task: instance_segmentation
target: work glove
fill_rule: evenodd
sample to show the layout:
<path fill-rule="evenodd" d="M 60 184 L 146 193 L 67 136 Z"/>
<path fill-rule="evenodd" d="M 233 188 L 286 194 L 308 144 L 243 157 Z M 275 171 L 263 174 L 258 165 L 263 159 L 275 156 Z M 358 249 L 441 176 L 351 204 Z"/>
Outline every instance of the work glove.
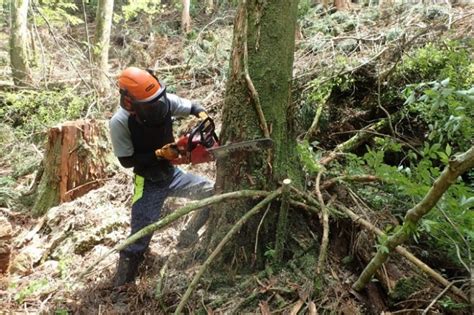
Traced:
<path fill-rule="evenodd" d="M 155 154 L 157 158 L 162 158 L 168 160 L 173 160 L 179 157 L 179 153 L 178 146 L 174 143 L 170 143 L 168 144 L 167 144 L 161 148 L 156 150 Z"/>
<path fill-rule="evenodd" d="M 205 120 L 208 116 L 208 114 L 204 111 L 202 111 L 198 113 L 198 116 L 201 121 Z"/>

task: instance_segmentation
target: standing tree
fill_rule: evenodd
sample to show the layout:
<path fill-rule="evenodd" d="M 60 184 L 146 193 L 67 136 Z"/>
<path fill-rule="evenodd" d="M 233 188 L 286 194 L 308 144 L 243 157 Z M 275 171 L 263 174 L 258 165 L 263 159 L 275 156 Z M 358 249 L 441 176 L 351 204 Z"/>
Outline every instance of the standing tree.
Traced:
<path fill-rule="evenodd" d="M 223 128 L 221 134 L 221 144 L 265 137 L 272 137 L 274 144 L 271 150 L 254 153 L 238 152 L 219 160 L 217 164 L 217 174 L 216 189 L 218 193 L 250 188 L 271 190 L 277 188 L 278 182 L 286 178 L 298 178 L 297 163 L 291 160 L 296 156 L 292 149 L 296 148 L 295 139 L 291 129 L 292 114 L 291 103 L 291 81 L 294 56 L 295 30 L 298 0 L 277 0 L 264 2 L 256 0 L 244 0 L 240 3 L 234 22 L 234 35 L 229 74 L 223 111 Z M 229 260 L 238 256 L 244 259 L 251 257 L 256 258 L 252 262 L 261 262 L 265 248 L 275 240 L 276 219 L 274 214 L 269 213 L 259 231 L 257 256 L 253 256 L 258 226 L 261 220 L 257 218 L 245 225 L 236 240 L 223 251 L 223 260 Z M 227 211 L 212 214 L 207 236 L 208 246 L 213 249 L 230 227 L 253 205 L 246 202 L 233 202 L 225 205 Z"/>
<path fill-rule="evenodd" d="M 11 19 L 10 42 L 10 58 L 13 80 L 16 85 L 26 85 L 30 80 L 30 70 L 28 61 L 27 44 L 28 33 L 27 26 L 27 17 L 29 2 L 29 0 L 11 0 Z"/>
<path fill-rule="evenodd" d="M 212 0 L 207 0 L 206 3 L 206 13 L 209 14 L 213 13 L 214 9 L 214 1 Z"/>
<path fill-rule="evenodd" d="M 182 0 L 183 9 L 182 10 L 181 24 L 182 32 L 185 34 L 189 33 L 191 29 L 191 25 L 190 8 L 191 0 Z"/>
<path fill-rule="evenodd" d="M 99 87 L 102 92 L 108 89 L 109 86 L 107 72 L 108 74 L 108 53 L 110 41 L 110 37 L 112 22 L 114 0 L 99 0 L 98 3 L 96 17 L 96 28 L 94 46 L 94 60 L 98 68 L 99 76 Z"/>

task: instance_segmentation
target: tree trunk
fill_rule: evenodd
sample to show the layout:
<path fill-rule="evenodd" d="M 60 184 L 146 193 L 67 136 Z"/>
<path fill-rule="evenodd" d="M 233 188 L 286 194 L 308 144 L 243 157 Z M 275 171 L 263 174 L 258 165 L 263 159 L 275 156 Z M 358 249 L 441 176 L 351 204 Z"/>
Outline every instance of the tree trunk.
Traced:
<path fill-rule="evenodd" d="M 183 7 L 182 11 L 182 15 L 181 22 L 182 32 L 185 34 L 189 33 L 191 29 L 191 23 L 190 10 L 190 6 L 191 0 L 182 0 Z"/>
<path fill-rule="evenodd" d="M 80 120 L 65 123 L 49 130 L 47 147 L 43 164 L 44 171 L 38 187 L 38 195 L 33 210 L 34 215 L 42 215 L 50 208 L 60 203 L 70 201 L 103 184 L 104 180 L 111 175 L 110 162 L 112 158 L 108 138 L 107 124 L 103 121 L 94 121 Z"/>
<path fill-rule="evenodd" d="M 299 183 L 299 175 L 296 162 L 292 160 L 294 156 L 295 138 L 291 129 L 292 113 L 290 100 L 297 6 L 298 0 L 279 0 L 263 2 L 256 0 L 247 0 L 240 3 L 234 22 L 234 35 L 229 78 L 226 89 L 221 137 L 222 144 L 259 138 L 270 135 L 274 142 L 274 146 L 271 150 L 254 153 L 237 152 L 217 161 L 216 192 L 227 192 L 245 188 L 273 190 L 278 182 L 287 177 L 293 179 L 293 183 Z M 258 237 L 257 251 L 254 252 L 257 231 L 261 218 L 257 217 L 244 226 L 234 242 L 227 246 L 223 254 L 223 259 L 247 266 L 256 261 L 261 263 L 264 252 L 275 239 L 276 219 L 272 211 L 267 215 Z M 208 238 L 210 249 L 214 248 L 230 228 L 254 204 L 242 202 L 226 204 L 227 210 L 220 216 L 213 213 L 208 230 Z"/>
<path fill-rule="evenodd" d="M 27 17 L 29 2 L 28 0 L 11 0 L 11 19 L 10 42 L 10 58 L 13 81 L 14 81 L 15 85 L 23 86 L 31 81 L 29 64 L 28 61 L 27 42 L 28 40 Z"/>
<path fill-rule="evenodd" d="M 13 234 L 12 226 L 11 225 L 6 217 L 1 216 L 0 219 L 0 275 L 7 273 L 9 268 L 11 255 L 11 241 Z"/>
<path fill-rule="evenodd" d="M 351 9 L 350 8 L 350 4 L 349 0 L 335 0 L 334 3 L 335 6 L 338 11 L 343 10 Z"/>
<path fill-rule="evenodd" d="M 95 63 L 98 69 L 98 82 L 99 88 L 103 93 L 110 88 L 107 73 L 108 75 L 108 55 L 113 12 L 114 0 L 99 0 L 97 6 L 95 39 L 93 53 Z"/>
<path fill-rule="evenodd" d="M 214 9 L 214 0 L 207 0 L 206 3 L 206 13 L 209 14 L 213 13 Z"/>

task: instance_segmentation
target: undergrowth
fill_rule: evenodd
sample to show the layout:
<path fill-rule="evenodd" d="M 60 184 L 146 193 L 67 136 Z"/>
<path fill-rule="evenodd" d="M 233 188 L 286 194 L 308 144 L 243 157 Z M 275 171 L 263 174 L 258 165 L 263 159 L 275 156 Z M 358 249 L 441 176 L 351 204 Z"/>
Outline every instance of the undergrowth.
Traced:
<path fill-rule="evenodd" d="M 381 99 L 391 102 L 396 98 L 402 98 L 406 101 L 401 105 L 402 121 L 393 125 L 395 134 L 386 137 L 382 135 L 374 137 L 359 154 L 347 154 L 344 166 L 332 168 L 346 175 L 357 175 L 370 174 L 378 177 L 383 184 L 366 186 L 351 184 L 352 188 L 359 193 L 373 210 L 390 210 L 401 222 L 406 212 L 422 199 L 454 154 L 466 151 L 472 146 L 474 137 L 474 71 L 472 53 L 472 41 L 439 41 L 411 51 L 398 65 L 389 86 L 382 91 Z M 436 209 L 423 218 L 417 231 L 414 236 L 414 241 L 427 250 L 422 251 L 426 259 L 435 259 L 431 255 L 437 255 L 437 260 L 446 261 L 467 273 L 473 247 L 474 233 L 472 229 L 474 225 L 474 194 L 473 187 L 474 173 L 471 171 L 453 184 L 436 206 Z M 341 91 L 342 83 L 353 84 L 357 79 L 344 76 L 325 81 L 323 85 L 318 85 L 316 80 L 308 99 L 320 106 L 326 102 L 331 92 L 336 87 Z M 302 155 L 302 160 L 307 169 L 318 169 Z M 383 104 L 389 108 L 391 104 Z"/>

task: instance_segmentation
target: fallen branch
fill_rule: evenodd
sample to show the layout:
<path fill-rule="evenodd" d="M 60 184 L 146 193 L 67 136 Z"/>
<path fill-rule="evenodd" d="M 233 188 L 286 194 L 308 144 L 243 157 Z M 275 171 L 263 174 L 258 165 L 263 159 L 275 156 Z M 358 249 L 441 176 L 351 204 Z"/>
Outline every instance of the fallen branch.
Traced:
<path fill-rule="evenodd" d="M 313 121 L 311 125 L 303 139 L 306 140 L 310 141 L 316 134 L 319 128 L 319 121 L 325 106 L 325 102 L 321 104 L 320 104 L 317 110 Z"/>
<path fill-rule="evenodd" d="M 436 303 L 450 288 L 453 284 L 454 283 L 451 283 L 445 287 L 431 302 L 423 311 L 422 315 L 427 315 L 431 307 L 433 307 Z"/>
<path fill-rule="evenodd" d="M 385 129 L 392 122 L 396 119 L 398 119 L 401 114 L 399 112 L 395 114 L 389 119 L 385 118 L 375 123 L 360 130 L 352 137 L 346 141 L 338 145 L 327 155 L 319 160 L 319 164 L 326 165 L 336 158 L 339 154 L 346 152 L 351 152 L 358 148 L 358 147 L 372 138 L 376 134 L 381 130 Z"/>
<path fill-rule="evenodd" d="M 456 180 L 462 174 L 474 166 L 474 146 L 467 151 L 451 160 L 446 168 L 438 178 L 425 196 L 420 202 L 407 212 L 403 224 L 399 230 L 389 237 L 382 247 L 380 246 L 375 256 L 366 267 L 353 286 L 354 290 L 358 291 L 362 290 L 369 281 L 380 266 L 387 260 L 390 253 L 399 245 L 405 242 L 413 233 L 419 220 L 433 208 L 444 193 Z"/>
<path fill-rule="evenodd" d="M 451 284 L 451 282 L 420 260 L 405 248 L 399 245 L 395 249 L 396 252 L 406 258 L 410 262 L 436 281 L 442 285 L 446 287 Z M 385 233 L 381 230 L 373 225 L 368 221 L 364 219 L 343 205 L 338 203 L 336 206 L 347 215 L 351 218 L 353 222 L 362 226 L 368 230 L 379 236 L 385 236 Z M 455 286 L 451 286 L 451 291 L 463 299 L 467 301 L 468 299 L 466 295 L 458 288 Z"/>
<path fill-rule="evenodd" d="M 279 195 L 281 194 L 281 189 L 279 189 L 267 195 L 267 197 L 261 201 L 253 208 L 246 213 L 230 230 L 224 237 L 200 268 L 198 272 L 195 276 L 192 281 L 182 298 L 174 314 L 181 314 L 183 309 L 189 298 L 192 293 L 197 285 L 202 276 L 209 266 L 231 238 L 232 238 L 249 219 L 256 214 L 266 205 Z"/>
<path fill-rule="evenodd" d="M 331 187 L 339 181 L 345 181 L 363 183 L 368 183 L 382 180 L 378 177 L 373 175 L 342 175 L 344 176 L 340 176 L 332 178 L 326 181 L 321 185 L 321 189 L 327 189 Z"/>
<path fill-rule="evenodd" d="M 103 260 L 110 255 L 124 249 L 141 238 L 149 234 L 165 227 L 187 214 L 201 208 L 230 199 L 243 198 L 262 197 L 267 196 L 270 192 L 254 190 L 243 190 L 237 191 L 214 196 L 193 202 L 185 206 L 180 208 L 158 221 L 145 227 L 129 237 L 124 241 L 100 257 L 78 277 L 82 279 L 85 275 L 89 273 Z"/>
<path fill-rule="evenodd" d="M 322 168 L 318 173 L 316 179 L 316 194 L 321 208 L 323 228 L 323 233 L 321 243 L 319 256 L 316 271 L 317 274 L 320 275 L 322 271 L 323 265 L 326 259 L 327 251 L 329 240 L 328 238 L 329 234 L 329 214 L 322 195 L 320 188 L 320 180 L 323 172 Z"/>

